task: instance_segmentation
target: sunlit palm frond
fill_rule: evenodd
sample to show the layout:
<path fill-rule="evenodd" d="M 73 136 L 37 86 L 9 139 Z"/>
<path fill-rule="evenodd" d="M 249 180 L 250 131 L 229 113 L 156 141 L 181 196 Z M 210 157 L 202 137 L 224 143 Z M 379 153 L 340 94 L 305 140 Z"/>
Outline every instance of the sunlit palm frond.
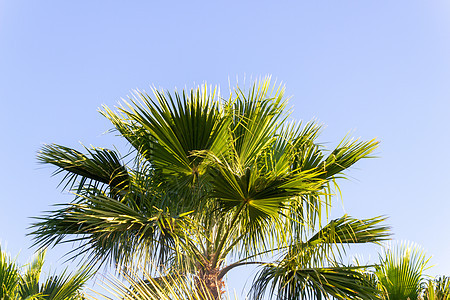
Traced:
<path fill-rule="evenodd" d="M 389 231 L 389 227 L 381 225 L 379 225 L 387 219 L 384 217 L 378 217 L 367 219 L 355 219 L 346 215 L 331 221 L 308 240 L 308 243 L 319 243 L 323 242 L 333 244 L 339 243 L 340 244 L 369 243 L 367 242 L 373 243 L 388 240 L 390 236 Z"/>
<path fill-rule="evenodd" d="M 286 103 L 284 97 L 284 87 L 280 85 L 275 91 L 275 85 L 270 90 L 270 80 L 267 78 L 254 83 L 247 94 L 237 87 L 234 91 L 236 98 L 231 100 L 231 105 L 228 107 L 231 109 L 232 121 L 231 127 L 234 139 L 234 149 L 240 164 L 244 169 L 255 163 L 253 161 L 260 156 L 262 151 L 268 148 L 273 142 L 278 129 L 282 126 L 283 122 L 287 115 L 283 114 Z"/>
<path fill-rule="evenodd" d="M 425 252 L 417 245 L 403 242 L 397 245 L 393 244 L 389 245 L 384 249 L 384 253 L 380 255 L 380 264 L 376 269 L 375 273 L 387 294 L 386 297 L 391 300 L 409 299 L 416 299 L 419 297 L 421 290 L 421 286 L 424 282 L 424 276 L 423 271 L 427 268 L 427 264 L 429 260 L 426 256 Z"/>
<path fill-rule="evenodd" d="M 425 285 L 422 298 L 425 300 L 449 300 L 450 298 L 450 277 L 442 276 L 437 278 L 428 280 Z"/>
<path fill-rule="evenodd" d="M 121 272 L 123 280 L 116 278 L 111 278 L 104 280 L 105 289 L 111 294 L 120 299 L 129 300 L 215 300 L 208 292 L 204 282 L 198 281 L 195 277 L 182 275 L 177 273 L 161 274 L 157 277 L 153 277 L 146 271 L 141 269 L 137 271 L 129 269 Z M 101 299 L 110 299 L 103 295 L 99 295 Z"/>
<path fill-rule="evenodd" d="M 286 254 L 278 263 L 265 265 L 254 282 L 253 295 L 261 296 L 270 285 L 272 293 L 278 291 L 278 299 L 301 299 L 315 295 L 314 297 L 330 297 L 357 299 L 359 293 L 368 299 L 377 298 L 377 291 L 373 283 L 367 275 L 359 271 L 363 267 L 347 268 L 349 267 L 334 266 L 340 257 L 336 258 L 336 250 L 339 255 L 344 245 L 382 241 L 388 238 L 387 227 L 378 225 L 384 218 L 376 218 L 365 220 L 358 220 L 346 216 L 332 221 L 305 242 L 296 242 L 285 250 Z"/>
<path fill-rule="evenodd" d="M 325 160 L 323 165 L 324 171 L 324 176 L 327 178 L 332 178 L 337 175 L 341 174 L 344 171 L 349 168 L 358 161 L 363 158 L 370 158 L 372 154 L 377 147 L 379 142 L 374 139 L 367 141 L 354 140 L 348 139 L 344 139 L 328 156 Z"/>
<path fill-rule="evenodd" d="M 71 300 L 80 299 L 81 291 L 88 279 L 92 277 L 94 272 L 89 268 L 83 267 L 73 274 L 69 274 L 65 271 L 61 274 L 55 274 L 45 279 L 41 276 L 46 251 L 44 250 L 37 252 L 32 262 L 27 265 L 24 272 L 9 258 L 7 254 L 0 249 L 0 299 L 11 300 L 27 299 L 30 300 L 38 299 L 45 300 Z"/>
<path fill-rule="evenodd" d="M 73 273 L 67 273 L 67 271 L 63 271 L 62 273 L 57 275 L 53 275 L 47 278 L 43 283 L 40 289 L 40 293 L 44 299 L 53 300 L 71 300 L 80 299 L 80 291 L 87 281 L 88 279 L 92 277 L 92 273 L 91 269 L 87 268 L 83 268 Z"/>
<path fill-rule="evenodd" d="M 26 299 L 31 296 L 40 294 L 40 286 L 39 282 L 41 275 L 43 265 L 46 251 L 42 250 L 37 252 L 32 262 L 28 266 L 24 274 L 21 276 L 20 281 L 19 289 L 19 294 L 21 298 Z"/>
<path fill-rule="evenodd" d="M 290 204 L 293 198 L 316 191 L 322 184 L 322 179 L 317 179 L 317 174 L 310 172 L 296 172 L 292 174 L 281 172 L 277 174 L 262 171 L 256 167 L 245 169 L 244 173 L 235 173 L 230 166 L 218 166 L 217 171 L 211 172 L 211 185 L 212 189 L 210 196 L 218 201 L 226 218 L 230 220 L 223 233 L 223 238 L 226 242 L 240 239 L 239 246 L 246 250 L 241 253 L 254 253 L 272 246 L 284 236 L 289 234 L 283 226 L 284 212 Z"/>
<path fill-rule="evenodd" d="M 120 114 L 115 113 L 104 106 L 103 114 L 111 120 L 116 127 L 145 158 L 156 168 L 172 174 L 190 176 L 198 176 L 202 171 L 198 157 L 191 157 L 192 151 L 201 150 L 210 150 L 218 154 L 224 149 L 226 149 L 228 120 L 224 118 L 221 106 L 217 100 L 216 90 L 209 89 L 206 85 L 201 88 L 180 93 L 176 92 L 173 94 L 153 89 L 153 97 L 143 92 L 135 92 L 136 99 L 130 99 L 129 103 L 125 102 L 125 106 L 120 109 Z"/>
<path fill-rule="evenodd" d="M 355 219 L 345 215 L 343 217 L 331 221 L 305 242 L 295 242 L 287 249 L 288 253 L 284 259 L 287 260 L 295 259 L 297 261 L 301 261 L 303 265 L 311 266 L 320 266 L 329 261 L 336 261 L 336 257 L 340 260 L 342 254 L 345 254 L 345 248 L 353 244 L 370 243 L 377 243 L 390 239 L 389 227 L 378 225 L 386 219 L 379 217 L 368 219 Z"/>
<path fill-rule="evenodd" d="M 18 267 L 14 261 L 0 247 L 0 299 L 15 299 L 16 295 L 16 291 L 20 279 L 20 275 Z"/>

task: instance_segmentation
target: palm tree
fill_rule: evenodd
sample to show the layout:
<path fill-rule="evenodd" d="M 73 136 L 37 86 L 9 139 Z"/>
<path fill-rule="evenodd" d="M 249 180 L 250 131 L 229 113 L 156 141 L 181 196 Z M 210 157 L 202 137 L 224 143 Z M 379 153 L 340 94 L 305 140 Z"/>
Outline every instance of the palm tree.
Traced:
<path fill-rule="evenodd" d="M 33 226 L 36 245 L 52 246 L 62 242 L 78 241 L 74 254 L 85 253 L 90 264 L 109 263 L 120 267 L 129 266 L 136 261 L 148 263 L 149 273 L 162 272 L 166 277 L 181 273 L 183 278 L 195 282 L 199 290 L 206 286 L 206 296 L 219 300 L 224 288 L 224 279 L 230 270 L 244 265 L 257 265 L 261 267 L 252 291 L 255 298 L 260 298 L 268 286 L 278 299 L 299 299 L 308 295 L 359 298 L 376 297 L 376 291 L 357 269 L 340 264 L 340 258 L 349 244 L 378 242 L 388 238 L 388 228 L 380 224 L 382 217 L 360 220 L 345 215 L 324 225 L 322 220 L 331 204 L 331 195 L 337 186 L 336 179 L 343 177 L 346 170 L 359 160 L 370 156 L 378 144 L 376 140 L 364 141 L 345 139 L 333 150 L 328 151 L 316 141 L 322 127 L 313 122 L 304 124 L 287 121 L 289 114 L 283 94 L 284 87 L 270 86 L 270 78 L 254 82 L 247 93 L 237 86 L 225 100 L 213 89 L 205 86 L 173 93 L 153 89 L 153 98 L 144 92 L 137 92 L 116 111 L 104 106 L 101 113 L 112 122 L 116 131 L 130 143 L 131 151 L 122 157 L 117 151 L 100 148 L 86 148 L 86 154 L 60 145 L 44 145 L 38 156 L 40 161 L 57 167 L 56 173 L 64 173 L 63 184 L 76 192 L 75 200 L 42 217 Z"/>
<path fill-rule="evenodd" d="M 0 248 L 0 299 L 9 300 L 21 299 L 62 300 L 69 300 L 82 299 L 82 295 L 81 290 L 86 282 L 92 275 L 88 268 L 83 268 L 77 271 L 73 274 L 67 274 L 66 271 L 59 275 L 55 274 L 41 281 L 41 276 L 45 255 L 45 251 L 38 251 L 32 262 L 26 267 L 24 272 L 21 272 L 21 268 Z"/>
<path fill-rule="evenodd" d="M 16 265 L 7 254 L 0 249 L 0 299 L 9 299 L 13 298 L 12 295 L 14 295 L 17 288 L 20 274 L 19 275 L 18 268 Z"/>

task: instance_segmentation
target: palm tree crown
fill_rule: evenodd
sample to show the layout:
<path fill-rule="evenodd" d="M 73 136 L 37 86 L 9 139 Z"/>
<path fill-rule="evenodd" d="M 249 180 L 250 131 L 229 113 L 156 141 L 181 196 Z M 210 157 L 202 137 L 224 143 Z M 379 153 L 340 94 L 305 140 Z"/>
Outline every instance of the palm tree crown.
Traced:
<path fill-rule="evenodd" d="M 40 161 L 54 165 L 65 174 L 63 181 L 76 192 L 75 200 L 39 219 L 33 230 L 37 245 L 50 246 L 63 241 L 82 241 L 75 253 L 86 253 L 92 264 L 107 260 L 120 266 L 131 265 L 134 261 L 148 262 L 150 268 L 171 276 L 179 274 L 205 288 L 205 294 L 217 300 L 223 290 L 225 276 L 231 269 L 248 264 L 260 264 L 261 270 L 253 286 L 252 295 L 258 299 L 269 286 L 278 299 L 299 299 L 309 295 L 357 298 L 376 298 L 376 290 L 357 269 L 339 264 L 339 256 L 348 244 L 377 242 L 388 238 L 387 227 L 381 225 L 382 217 L 360 220 L 345 216 L 323 225 L 321 219 L 324 209 L 329 207 L 335 180 L 360 159 L 369 157 L 377 146 L 377 142 L 344 139 L 335 149 L 328 151 L 316 141 L 321 127 L 313 122 L 305 124 L 289 122 L 283 87 L 270 86 L 270 78 L 253 83 L 248 92 L 236 88 L 227 99 L 222 99 L 214 90 L 205 86 L 172 94 L 154 89 L 153 96 L 140 92 L 115 111 L 103 106 L 102 114 L 110 120 L 119 134 L 128 140 L 132 147 L 130 154 L 122 156 L 116 151 L 100 148 L 86 148 L 86 154 L 60 145 L 45 145 L 38 156 Z M 272 262 L 265 259 L 270 253 L 275 257 Z"/>

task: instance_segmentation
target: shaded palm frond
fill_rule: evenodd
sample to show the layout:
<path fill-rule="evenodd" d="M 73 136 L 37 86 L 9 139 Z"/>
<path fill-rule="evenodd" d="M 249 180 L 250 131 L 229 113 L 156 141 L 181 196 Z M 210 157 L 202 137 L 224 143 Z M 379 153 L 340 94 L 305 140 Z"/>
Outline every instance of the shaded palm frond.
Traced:
<path fill-rule="evenodd" d="M 118 200 L 104 196 L 96 196 L 89 199 L 90 202 L 65 205 L 62 209 L 50 213 L 48 217 L 42 217 L 39 222 L 32 226 L 37 229 L 33 233 L 37 245 L 45 247 L 61 242 L 67 236 L 77 236 L 65 242 L 81 242 L 80 246 L 73 250 L 78 254 L 86 252 L 91 256 L 91 265 L 100 260 L 110 259 L 112 263 L 121 265 L 130 263 L 137 253 L 158 255 L 161 265 L 174 249 L 174 244 L 178 243 L 178 239 L 184 235 L 186 225 L 183 220 L 184 214 L 172 217 L 169 212 L 158 209 L 154 207 L 144 212 L 134 209 Z"/>
<path fill-rule="evenodd" d="M 59 169 L 54 174 L 66 172 L 62 182 L 65 182 L 65 187 L 73 188 L 77 185 L 77 193 L 81 192 L 85 189 L 91 190 L 94 188 L 104 187 L 109 188 L 112 196 L 115 196 L 126 191 L 129 185 L 129 176 L 126 168 L 121 161 L 118 154 L 111 150 L 100 148 L 94 148 L 90 149 L 86 148 L 88 155 L 83 154 L 76 150 L 55 144 L 45 145 L 38 154 L 38 160 L 43 163 L 47 163 L 55 165 Z"/>
<path fill-rule="evenodd" d="M 333 297 L 340 299 L 379 299 L 379 293 L 371 280 L 364 274 L 358 271 L 358 268 L 344 267 L 305 268 L 298 264 L 284 262 L 276 265 L 270 264 L 264 267 L 253 284 L 251 293 L 254 299 L 261 299 L 267 290 L 275 299 L 320 299 Z"/>

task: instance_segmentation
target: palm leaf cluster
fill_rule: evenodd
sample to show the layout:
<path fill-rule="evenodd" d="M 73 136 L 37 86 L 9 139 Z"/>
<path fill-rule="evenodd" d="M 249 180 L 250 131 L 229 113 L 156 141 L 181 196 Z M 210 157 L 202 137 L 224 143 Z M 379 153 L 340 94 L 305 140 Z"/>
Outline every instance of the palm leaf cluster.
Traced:
<path fill-rule="evenodd" d="M 65 271 L 61 274 L 55 274 L 42 279 L 42 271 L 45 255 L 45 251 L 38 251 L 31 263 L 24 267 L 20 267 L 10 258 L 8 254 L 0 249 L 0 299 L 10 300 L 23 299 L 61 300 L 82 299 L 83 297 L 81 291 L 85 283 L 93 275 L 89 268 L 83 268 L 72 274 Z"/>
<path fill-rule="evenodd" d="M 388 238 L 388 228 L 382 224 L 383 217 L 361 220 L 345 216 L 327 223 L 322 218 L 331 205 L 331 196 L 337 186 L 336 179 L 345 176 L 345 171 L 361 159 L 370 157 L 378 143 L 374 140 L 365 141 L 345 139 L 334 149 L 328 150 L 317 141 L 322 126 L 312 122 L 304 124 L 290 121 L 283 86 L 270 85 L 270 77 L 256 82 L 246 91 L 236 88 L 224 99 L 216 90 L 205 86 L 173 93 L 153 89 L 153 96 L 140 91 L 115 110 L 103 106 L 101 113 L 112 122 L 117 133 L 129 142 L 132 151 L 121 156 L 118 151 L 101 148 L 86 148 L 84 153 L 57 144 L 45 145 L 38 156 L 40 161 L 57 167 L 56 173 L 64 173 L 64 185 L 77 194 L 73 201 L 39 218 L 32 233 L 39 246 L 52 246 L 62 242 L 75 242 L 74 255 L 85 254 L 91 265 L 107 262 L 125 268 L 137 261 L 148 263 L 148 273 L 180 274 L 197 284 L 199 289 L 205 286 L 209 296 L 217 300 L 223 291 L 225 275 L 233 268 L 250 264 L 261 266 L 251 295 L 259 299 L 269 285 L 278 299 L 299 299 L 308 295 L 356 298 L 376 297 L 376 291 L 362 273 L 339 264 L 348 244 L 379 242 Z"/>
<path fill-rule="evenodd" d="M 450 298 L 450 277 L 442 276 L 439 277 L 434 279 L 429 279 L 426 284 L 423 293 L 423 299 L 428 300 L 449 300 Z"/>
<path fill-rule="evenodd" d="M 386 291 L 388 299 L 416 299 L 419 297 L 421 290 L 421 286 L 424 280 L 424 271 L 429 260 L 427 259 L 423 250 L 414 244 L 403 243 L 396 247 L 392 246 L 385 248 L 385 251 L 380 258 L 381 261 L 379 266 L 376 271 L 376 274 L 382 286 Z"/>
<path fill-rule="evenodd" d="M 380 262 L 375 268 L 374 274 L 377 285 L 383 298 L 392 300 L 409 299 L 416 299 L 439 300 L 450 299 L 450 278 L 443 276 L 433 279 L 429 279 L 425 272 L 428 268 L 429 259 L 422 248 L 416 244 L 408 242 L 401 242 L 399 243 L 390 243 L 385 246 L 380 257 Z"/>
<path fill-rule="evenodd" d="M 156 277 L 149 273 L 144 269 L 140 268 L 134 269 L 129 268 L 120 270 L 122 278 L 112 277 L 102 280 L 103 287 L 113 296 L 118 299 L 128 300 L 145 299 L 174 300 L 215 300 L 207 291 L 207 288 L 204 283 L 198 282 L 192 277 L 187 278 L 181 274 L 169 273 L 165 275 Z M 109 296 L 97 293 L 96 297 L 89 296 L 94 299 L 110 299 Z"/>

